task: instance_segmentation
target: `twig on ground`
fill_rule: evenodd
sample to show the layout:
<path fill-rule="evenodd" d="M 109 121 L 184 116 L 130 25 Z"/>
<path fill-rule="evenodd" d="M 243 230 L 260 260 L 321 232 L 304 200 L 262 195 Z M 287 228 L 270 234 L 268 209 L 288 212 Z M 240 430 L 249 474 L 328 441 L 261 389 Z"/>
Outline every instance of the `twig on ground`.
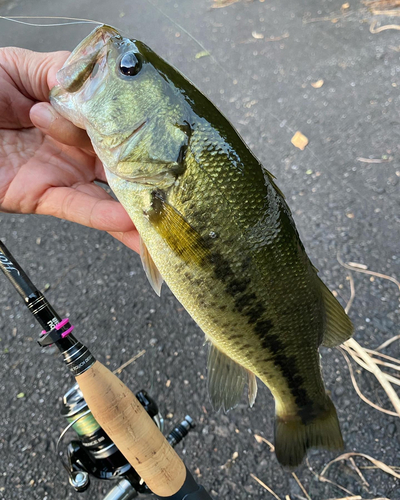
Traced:
<path fill-rule="evenodd" d="M 385 9 L 391 9 L 391 8 L 400 6 L 400 0 L 363 0 L 362 3 L 366 6 L 373 9 L 376 8 Z"/>
<path fill-rule="evenodd" d="M 371 271 L 366 268 L 361 267 L 365 265 L 361 264 L 355 263 L 350 263 L 352 264 L 343 262 L 339 254 L 337 254 L 337 259 L 340 264 L 341 265 L 345 268 L 356 272 L 363 273 L 365 274 L 374 276 L 391 281 L 392 282 L 398 287 L 398 288 L 400 292 L 400 283 L 396 278 L 378 272 L 372 271 Z M 360 266 L 360 267 L 356 267 L 356 266 Z"/>
<path fill-rule="evenodd" d="M 376 34 L 386 30 L 394 29 L 395 30 L 400 30 L 400 25 L 396 25 L 394 24 L 381 26 L 377 28 L 376 29 L 377 21 L 373 21 L 370 26 L 370 31 L 372 34 Z"/>
<path fill-rule="evenodd" d="M 350 283 L 350 287 L 351 295 L 349 300 L 345 308 L 345 311 L 347 315 L 353 303 L 355 296 L 355 289 L 354 280 L 351 274 L 349 274 L 348 277 L 348 279 Z"/>
<path fill-rule="evenodd" d="M 307 500 L 311 500 L 311 498 L 302 484 L 295 473 L 293 472 L 292 471 L 292 475 L 301 489 L 305 495 L 307 499 Z"/>
<path fill-rule="evenodd" d="M 377 405 L 370 400 L 365 396 L 363 394 L 359 388 L 352 368 L 351 363 L 344 351 L 345 350 L 351 354 L 348 350 L 344 348 L 348 341 L 342 345 L 342 353 L 345 358 L 349 368 L 350 375 L 354 388 L 361 399 L 366 403 L 376 409 L 384 413 L 388 414 L 392 416 L 400 416 L 400 413 L 397 413 L 390 410 L 385 409 Z"/>
<path fill-rule="evenodd" d="M 362 482 L 363 486 L 365 486 L 367 489 L 370 485 L 369 484 L 354 461 L 353 457 L 350 457 L 349 460 L 357 474 L 358 474 Z"/>
<path fill-rule="evenodd" d="M 268 486 L 256 476 L 255 475 L 251 473 L 250 476 L 263 487 L 272 495 L 273 495 L 275 499 L 280 500 L 281 500 L 279 496 Z"/>
<path fill-rule="evenodd" d="M 381 470 L 388 474 L 400 479 L 400 474 L 394 471 L 391 467 L 380 461 L 368 455 L 362 453 L 354 452 L 350 452 L 341 455 L 338 457 L 332 460 L 325 466 L 320 475 L 321 477 L 325 477 L 324 476 L 332 464 L 336 462 L 349 459 L 351 457 L 357 456 L 365 458 L 371 462 Z"/>
<path fill-rule="evenodd" d="M 146 353 L 146 352 L 144 349 L 124 363 L 112 373 L 116 374 L 120 374 L 124 368 L 125 369 L 128 366 Z"/>
<path fill-rule="evenodd" d="M 372 159 L 360 157 L 357 157 L 356 160 L 362 162 L 366 163 L 373 164 L 387 163 L 392 161 L 393 159 L 393 157 L 377 159 Z"/>
<path fill-rule="evenodd" d="M 269 441 L 265 438 L 259 435 L 255 434 L 254 435 L 254 436 L 257 442 L 259 443 L 263 442 L 267 444 L 269 447 L 271 452 L 274 452 L 275 450 L 275 446 Z"/>
<path fill-rule="evenodd" d="M 395 341 L 400 339 L 400 335 L 396 335 L 386 341 L 376 348 L 376 352 L 377 351 L 381 350 L 387 347 L 392 343 Z"/>
<path fill-rule="evenodd" d="M 214 0 L 214 5 L 213 3 L 212 8 L 223 8 L 238 2 L 241 0 Z"/>
<path fill-rule="evenodd" d="M 400 10 L 380 10 L 372 9 L 371 12 L 374 15 L 383 15 L 391 17 L 400 15 Z"/>

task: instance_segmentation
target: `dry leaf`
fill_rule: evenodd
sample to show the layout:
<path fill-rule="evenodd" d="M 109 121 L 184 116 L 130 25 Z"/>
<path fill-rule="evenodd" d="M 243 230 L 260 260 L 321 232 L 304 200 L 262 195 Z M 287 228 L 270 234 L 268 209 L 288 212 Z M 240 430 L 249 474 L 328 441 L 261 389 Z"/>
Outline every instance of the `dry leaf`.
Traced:
<path fill-rule="evenodd" d="M 349 8 L 350 6 L 350 4 L 349 3 L 346 3 L 342 4 L 342 9 L 345 10 Z"/>
<path fill-rule="evenodd" d="M 317 89 L 322 87 L 324 83 L 324 80 L 322 79 L 317 80 L 319 81 L 313 82 L 311 84 L 312 87 Z"/>
<path fill-rule="evenodd" d="M 263 39 L 264 37 L 265 36 L 261 33 L 259 33 L 255 31 L 253 31 L 252 34 L 253 38 L 258 39 Z"/>
<path fill-rule="evenodd" d="M 200 58 L 209 56 L 211 54 L 206 50 L 196 53 L 195 58 L 196 59 L 200 59 Z"/>
<path fill-rule="evenodd" d="M 304 150 L 307 145 L 309 141 L 308 138 L 299 131 L 297 131 L 293 137 L 292 136 L 291 142 L 293 145 L 301 150 Z"/>

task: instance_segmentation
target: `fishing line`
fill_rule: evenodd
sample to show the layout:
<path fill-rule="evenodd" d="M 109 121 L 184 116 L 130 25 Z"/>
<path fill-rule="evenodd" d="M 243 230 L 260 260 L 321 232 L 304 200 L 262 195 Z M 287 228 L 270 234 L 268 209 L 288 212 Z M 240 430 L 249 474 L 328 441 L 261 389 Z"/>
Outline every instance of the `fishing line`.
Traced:
<path fill-rule="evenodd" d="M 3 16 L 0 15 L 0 19 L 2 19 L 21 24 L 34 27 L 55 27 L 67 25 L 84 24 L 94 24 L 101 25 L 105 23 L 93 20 L 59 16 L 19 16 L 19 15 L 11 17 Z M 55 23 L 49 23 L 45 24 L 35 23 L 31 23 L 22 21 L 19 19 L 57 19 L 62 20 L 73 21 L 75 22 Z"/>

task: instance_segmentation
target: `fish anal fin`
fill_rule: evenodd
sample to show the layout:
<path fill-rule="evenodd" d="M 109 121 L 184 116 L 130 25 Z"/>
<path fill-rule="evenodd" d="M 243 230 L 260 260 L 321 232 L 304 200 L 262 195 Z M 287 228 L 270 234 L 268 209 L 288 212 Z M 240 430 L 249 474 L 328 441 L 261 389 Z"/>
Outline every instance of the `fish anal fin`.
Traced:
<path fill-rule="evenodd" d="M 311 421 L 304 423 L 300 416 L 296 416 L 286 417 L 277 413 L 275 423 L 275 451 L 278 461 L 284 466 L 293 468 L 301 464 L 309 448 L 342 449 L 344 445 L 335 408 L 331 400 L 327 397 L 325 408 L 318 412 Z"/>
<path fill-rule="evenodd" d="M 347 340 L 353 335 L 354 329 L 351 321 L 340 304 L 323 282 L 320 279 L 320 282 L 326 314 L 326 322 L 325 331 L 322 342 L 322 345 L 326 347 L 332 347 L 340 345 Z"/>
<path fill-rule="evenodd" d="M 188 264 L 202 265 L 209 254 L 209 250 L 207 249 L 201 236 L 177 210 L 166 201 L 165 194 L 161 191 L 154 191 L 152 195 L 152 209 L 147 214 L 149 220 L 152 225 L 172 250 Z"/>
<path fill-rule="evenodd" d="M 143 267 L 146 275 L 152 287 L 159 297 L 161 293 L 161 288 L 163 283 L 163 279 L 150 254 L 146 246 L 140 237 L 140 254 Z"/>
<path fill-rule="evenodd" d="M 216 346 L 210 342 L 207 370 L 207 380 L 209 396 L 214 409 L 218 411 L 221 409 L 226 412 L 234 408 L 239 402 L 243 394 L 245 384 L 249 376 L 246 369 L 234 361 L 220 350 Z M 254 395 L 254 387 L 251 394 Z"/>

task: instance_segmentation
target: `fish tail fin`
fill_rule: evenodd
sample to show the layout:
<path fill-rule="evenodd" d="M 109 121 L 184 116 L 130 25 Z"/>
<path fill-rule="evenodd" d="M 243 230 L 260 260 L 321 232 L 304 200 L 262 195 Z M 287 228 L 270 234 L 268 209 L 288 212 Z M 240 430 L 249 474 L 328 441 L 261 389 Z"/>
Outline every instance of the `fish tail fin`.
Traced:
<path fill-rule="evenodd" d="M 344 445 L 335 407 L 329 397 L 327 396 L 326 404 L 323 410 L 319 411 L 315 417 L 305 423 L 301 416 L 292 416 L 287 418 L 283 415 L 276 414 L 275 427 L 275 450 L 278 461 L 284 466 L 293 467 L 300 465 L 308 449 L 314 447 L 328 449 L 342 449 Z"/>

